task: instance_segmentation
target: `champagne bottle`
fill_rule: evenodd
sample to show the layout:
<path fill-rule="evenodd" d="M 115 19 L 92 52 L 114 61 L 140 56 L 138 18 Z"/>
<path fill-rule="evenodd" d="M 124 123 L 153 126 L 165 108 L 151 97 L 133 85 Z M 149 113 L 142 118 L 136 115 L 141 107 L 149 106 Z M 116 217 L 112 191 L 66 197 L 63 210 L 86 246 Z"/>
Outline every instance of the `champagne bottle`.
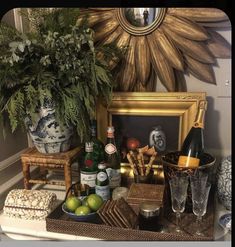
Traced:
<path fill-rule="evenodd" d="M 86 142 L 85 145 L 85 149 L 86 153 L 85 154 L 83 167 L 81 169 L 80 174 L 80 178 L 81 184 L 86 184 L 90 186 L 93 190 L 95 187 L 95 183 L 96 177 L 98 170 L 96 161 L 94 161 L 93 152 L 93 143 L 91 142 Z"/>
<path fill-rule="evenodd" d="M 106 170 L 109 177 L 110 185 L 111 190 L 113 190 L 115 188 L 120 186 L 121 182 L 120 163 L 120 159 L 116 146 L 114 136 L 114 128 L 113 126 L 109 126 L 107 129 L 107 141 L 105 147 L 105 160 L 107 164 L 107 168 Z"/>
<path fill-rule="evenodd" d="M 108 175 L 106 171 L 106 164 L 104 163 L 99 163 L 98 167 L 98 171 L 96 179 L 95 193 L 103 198 L 103 200 L 109 200 L 110 198 L 110 193 L 109 180 Z"/>
<path fill-rule="evenodd" d="M 205 112 L 207 108 L 207 101 L 200 101 L 197 114 L 193 125 L 185 139 L 183 143 L 181 151 L 178 162 L 178 166 L 182 167 L 193 168 L 197 168 L 200 164 L 200 160 L 203 154 L 204 150 L 204 138 L 203 134 L 204 124 Z"/>
<path fill-rule="evenodd" d="M 98 164 L 103 161 L 104 161 L 104 145 L 97 137 L 97 122 L 96 120 L 92 120 L 91 125 L 91 141 L 93 144 L 93 153 L 95 162 Z"/>

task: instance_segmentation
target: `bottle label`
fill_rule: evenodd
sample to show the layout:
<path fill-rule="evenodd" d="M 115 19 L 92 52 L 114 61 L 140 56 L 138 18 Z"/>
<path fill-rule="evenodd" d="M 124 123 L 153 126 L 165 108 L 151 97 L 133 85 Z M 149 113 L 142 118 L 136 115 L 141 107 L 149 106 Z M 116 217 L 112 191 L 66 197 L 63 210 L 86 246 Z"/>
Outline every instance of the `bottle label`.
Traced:
<path fill-rule="evenodd" d="M 117 152 L 116 146 L 111 143 L 110 143 L 106 145 L 105 148 L 105 152 L 108 154 L 112 154 L 116 152 Z"/>
<path fill-rule="evenodd" d="M 120 169 L 117 169 L 107 168 L 106 171 L 108 175 L 110 183 L 110 188 L 113 188 L 111 189 L 118 187 L 120 187 L 121 183 L 121 176 Z"/>
<path fill-rule="evenodd" d="M 108 179 L 108 177 L 107 173 L 101 171 L 101 173 L 100 171 L 97 175 L 97 180 L 101 182 L 106 181 L 104 180 Z"/>
<path fill-rule="evenodd" d="M 178 162 L 178 166 L 181 167 L 193 168 L 197 168 L 199 166 L 200 160 L 200 159 L 194 157 L 186 156 L 180 156 Z"/>
<path fill-rule="evenodd" d="M 84 160 L 86 161 L 84 162 L 86 167 L 87 167 L 91 168 L 93 165 L 93 160 L 89 159 L 86 159 L 88 160 Z"/>
<path fill-rule="evenodd" d="M 97 174 L 97 172 L 84 172 L 82 170 L 80 176 L 81 184 L 86 184 L 91 187 L 93 188 L 95 187 L 95 183 Z"/>
<path fill-rule="evenodd" d="M 110 189 L 109 185 L 104 186 L 100 186 L 96 185 L 95 188 L 95 193 L 103 198 L 103 200 L 109 200 L 110 198 Z"/>

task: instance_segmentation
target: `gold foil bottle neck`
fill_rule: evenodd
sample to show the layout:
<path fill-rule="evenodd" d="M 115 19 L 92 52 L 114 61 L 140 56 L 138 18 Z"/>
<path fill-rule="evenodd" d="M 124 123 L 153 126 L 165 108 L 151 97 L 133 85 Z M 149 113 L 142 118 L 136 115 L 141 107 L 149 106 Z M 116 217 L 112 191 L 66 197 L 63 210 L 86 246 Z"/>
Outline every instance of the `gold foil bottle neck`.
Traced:
<path fill-rule="evenodd" d="M 195 119 L 193 127 L 194 126 L 196 128 L 204 128 L 204 124 L 205 112 L 207 108 L 207 101 L 205 100 L 201 101 L 200 101 L 198 109 L 197 115 Z"/>
<path fill-rule="evenodd" d="M 199 102 L 199 109 L 202 109 L 207 110 L 207 101 L 205 100 L 203 100 Z"/>

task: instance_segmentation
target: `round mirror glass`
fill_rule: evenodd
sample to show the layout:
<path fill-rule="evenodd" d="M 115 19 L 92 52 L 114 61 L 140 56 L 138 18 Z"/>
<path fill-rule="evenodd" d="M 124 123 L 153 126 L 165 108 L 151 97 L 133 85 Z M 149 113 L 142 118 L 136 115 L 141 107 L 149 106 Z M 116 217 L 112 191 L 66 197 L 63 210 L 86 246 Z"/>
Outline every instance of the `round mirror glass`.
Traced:
<path fill-rule="evenodd" d="M 124 11 L 124 15 L 128 23 L 135 27 L 147 27 L 151 25 L 158 17 L 160 12 L 160 9 L 158 8 L 125 8 Z"/>
<path fill-rule="evenodd" d="M 165 8 L 119 8 L 116 13 L 117 18 L 119 22 L 123 29 L 127 31 L 129 33 L 135 35 L 145 35 L 150 33 L 156 29 L 162 22 L 164 18 L 167 9 Z"/>

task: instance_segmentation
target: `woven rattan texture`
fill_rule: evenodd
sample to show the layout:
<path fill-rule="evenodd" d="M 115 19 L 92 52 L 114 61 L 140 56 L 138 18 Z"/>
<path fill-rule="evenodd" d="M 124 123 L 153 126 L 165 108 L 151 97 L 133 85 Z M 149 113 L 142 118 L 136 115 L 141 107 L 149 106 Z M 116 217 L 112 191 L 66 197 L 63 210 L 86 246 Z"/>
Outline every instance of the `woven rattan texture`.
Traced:
<path fill-rule="evenodd" d="M 207 229 L 209 234 L 211 234 L 206 237 L 198 237 L 189 233 L 184 232 L 183 234 L 165 233 L 145 231 L 134 229 L 121 228 L 98 224 L 81 222 L 77 222 L 70 219 L 63 213 L 61 209 L 61 204 L 46 218 L 46 227 L 47 231 L 61 233 L 69 234 L 88 237 L 101 239 L 106 240 L 139 241 L 152 241 L 156 240 L 161 241 L 209 241 L 213 240 L 213 222 L 213 213 L 208 217 L 209 221 L 206 225 L 211 229 Z M 190 223 L 192 223 L 192 219 L 193 215 L 188 218 L 185 214 L 184 221 L 184 225 L 190 228 Z"/>
<path fill-rule="evenodd" d="M 71 167 L 72 163 L 76 160 L 80 152 L 81 148 L 79 147 L 70 150 L 66 152 L 53 154 L 43 154 L 38 152 L 35 147 L 29 148 L 25 150 L 25 152 L 21 154 L 21 160 L 24 178 L 24 189 L 31 189 L 31 184 L 43 184 L 62 185 L 66 185 L 66 190 L 67 192 L 72 183 L 71 171 Z M 64 182 L 50 181 L 46 178 L 47 169 L 54 170 L 59 169 L 63 170 L 64 174 Z M 40 167 L 40 172 L 43 178 L 39 178 L 35 179 L 31 178 L 30 167 L 32 166 L 36 166 Z"/>

